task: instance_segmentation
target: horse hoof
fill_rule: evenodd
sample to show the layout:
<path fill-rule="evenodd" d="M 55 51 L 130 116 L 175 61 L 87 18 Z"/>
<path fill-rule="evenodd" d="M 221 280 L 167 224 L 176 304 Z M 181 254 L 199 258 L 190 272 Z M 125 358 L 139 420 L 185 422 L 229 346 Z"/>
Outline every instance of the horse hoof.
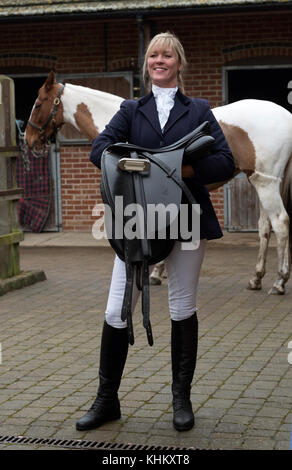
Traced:
<path fill-rule="evenodd" d="M 285 293 L 285 289 L 282 287 L 278 287 L 274 286 L 269 290 L 268 294 L 271 295 L 284 295 Z"/>
<path fill-rule="evenodd" d="M 161 285 L 161 279 L 154 277 L 150 277 L 150 285 Z"/>
<path fill-rule="evenodd" d="M 262 286 L 260 282 L 258 281 L 254 281 L 250 280 L 248 284 L 247 289 L 252 290 L 261 290 L 262 288 Z"/>

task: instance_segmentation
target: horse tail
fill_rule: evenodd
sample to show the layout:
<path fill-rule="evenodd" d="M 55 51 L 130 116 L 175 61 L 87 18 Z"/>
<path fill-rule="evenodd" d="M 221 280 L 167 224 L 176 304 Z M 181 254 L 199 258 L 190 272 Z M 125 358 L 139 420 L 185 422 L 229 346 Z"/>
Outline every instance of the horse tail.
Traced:
<path fill-rule="evenodd" d="M 290 257 L 291 260 L 292 256 L 292 153 L 286 166 L 283 178 L 281 193 L 284 206 L 289 217 L 289 237 Z"/>

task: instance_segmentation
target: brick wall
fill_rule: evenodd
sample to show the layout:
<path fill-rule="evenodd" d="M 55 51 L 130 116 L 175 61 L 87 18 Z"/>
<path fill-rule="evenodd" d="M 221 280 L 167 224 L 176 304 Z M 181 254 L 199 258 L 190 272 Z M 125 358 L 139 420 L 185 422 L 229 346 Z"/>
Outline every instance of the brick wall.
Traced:
<path fill-rule="evenodd" d="M 0 65 L 1 69 L 14 69 L 20 72 L 24 68 L 49 70 L 53 68 L 59 73 L 79 73 L 104 72 L 106 61 L 104 49 L 104 22 L 100 21 L 78 22 L 57 22 L 21 24 L 1 24 Z M 112 63 L 116 66 L 118 61 L 130 56 L 137 57 L 138 37 L 135 20 L 120 20 L 107 24 L 108 38 L 107 52 L 109 69 Z"/>
<path fill-rule="evenodd" d="M 200 15 L 189 15 L 180 17 L 154 18 L 157 32 L 168 30 L 174 31 L 183 42 L 189 64 L 185 79 L 186 95 L 204 97 L 209 100 L 212 107 L 222 105 L 222 66 L 252 60 L 256 63 L 291 62 L 292 50 L 292 13 L 288 11 L 282 13 L 259 12 L 251 13 Z M 135 19 L 116 20 L 106 21 L 97 20 L 86 22 L 54 22 L 16 25 L 1 24 L 0 67 L 2 71 L 41 70 L 49 70 L 53 67 L 59 73 L 105 72 L 106 63 L 110 72 L 137 66 L 138 32 Z M 88 160 L 89 146 L 79 148 L 71 146 L 61 148 L 61 169 L 63 230 L 89 230 L 94 222 L 91 213 L 96 202 L 100 201 L 99 189 L 100 173 Z M 224 220 L 223 192 L 222 188 L 211 195 L 221 224 Z M 107 31 L 107 59 L 104 50 L 104 43 L 105 23 Z"/>
<path fill-rule="evenodd" d="M 62 198 L 62 207 L 63 229 L 73 231 L 90 231 L 95 220 L 92 215 L 92 210 L 96 203 L 101 202 L 101 198 L 99 189 L 100 181 L 100 171 L 95 168 L 89 160 L 90 146 L 81 147 L 75 146 L 65 146 L 61 148 L 61 176 Z"/>

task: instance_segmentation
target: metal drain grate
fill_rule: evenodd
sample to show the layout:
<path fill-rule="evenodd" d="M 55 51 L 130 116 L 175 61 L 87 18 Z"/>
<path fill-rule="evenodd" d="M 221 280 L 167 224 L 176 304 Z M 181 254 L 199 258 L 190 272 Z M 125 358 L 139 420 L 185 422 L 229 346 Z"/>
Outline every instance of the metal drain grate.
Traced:
<path fill-rule="evenodd" d="M 127 444 L 103 442 L 82 440 L 80 439 L 65 439 L 43 438 L 19 436 L 0 436 L 0 444 L 6 444 L 43 445 L 72 449 L 87 449 L 121 451 L 119 450 L 134 451 L 162 451 L 160 452 L 169 451 L 169 452 L 176 451 L 183 451 L 194 450 L 194 448 L 167 446 L 160 446 L 136 444 Z"/>

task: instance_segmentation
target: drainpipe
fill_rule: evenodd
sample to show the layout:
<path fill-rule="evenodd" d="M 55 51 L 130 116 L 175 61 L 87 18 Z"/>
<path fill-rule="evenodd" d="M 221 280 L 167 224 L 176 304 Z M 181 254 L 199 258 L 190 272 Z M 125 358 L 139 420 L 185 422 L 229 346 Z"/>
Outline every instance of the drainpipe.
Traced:
<path fill-rule="evenodd" d="M 108 72 L 108 34 L 107 23 L 104 23 L 104 60 L 105 72 Z"/>
<path fill-rule="evenodd" d="M 143 16 L 139 14 L 136 18 L 137 23 L 138 27 L 139 37 L 139 42 L 138 61 L 139 77 L 140 97 L 145 95 L 145 91 L 143 79 L 143 67 L 145 48 L 145 40 L 144 33 L 143 20 Z"/>

